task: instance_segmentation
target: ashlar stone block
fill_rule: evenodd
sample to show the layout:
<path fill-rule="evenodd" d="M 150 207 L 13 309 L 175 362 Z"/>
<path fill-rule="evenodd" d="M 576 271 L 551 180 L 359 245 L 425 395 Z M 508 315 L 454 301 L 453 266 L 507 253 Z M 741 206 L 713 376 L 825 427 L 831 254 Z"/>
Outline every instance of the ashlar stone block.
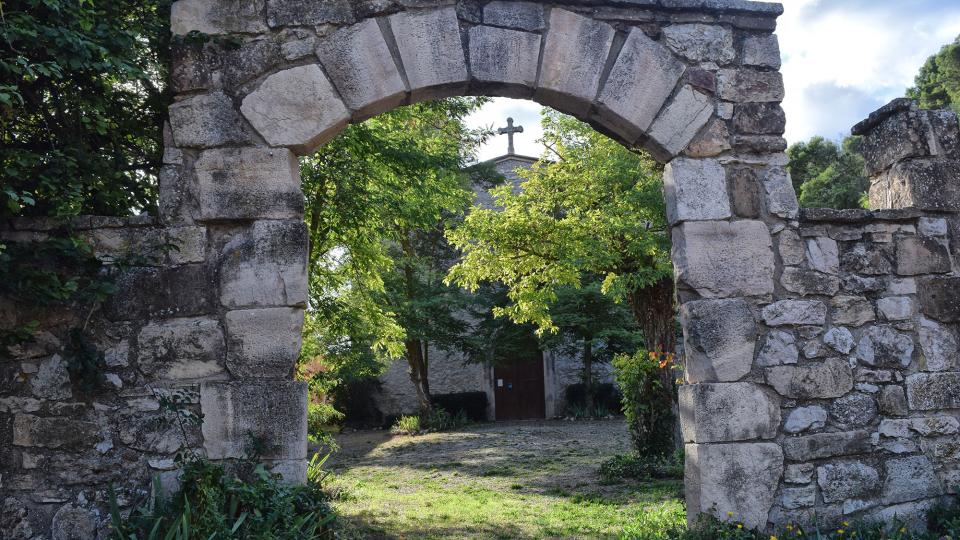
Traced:
<path fill-rule="evenodd" d="M 285 381 L 260 380 L 252 381 L 205 383 L 201 385 L 200 404 L 203 417 L 202 432 L 204 449 L 209 459 L 232 459 L 250 456 L 251 444 L 255 442 L 261 445 L 261 458 L 286 460 L 305 459 L 307 454 L 307 429 L 306 422 L 307 400 L 307 383 L 303 381 Z"/>
<path fill-rule="evenodd" d="M 194 166 L 199 194 L 200 218 L 204 220 L 272 218 L 297 218 L 302 215 L 304 202 L 300 189 L 299 168 L 296 156 L 287 149 L 254 148 L 227 148 L 206 150 L 201 153 Z"/>
<path fill-rule="evenodd" d="M 681 307 L 681 319 L 683 328 L 686 357 L 686 377 L 689 382 L 729 382 L 738 380 L 750 371 L 757 339 L 757 326 L 748 303 L 742 299 L 726 299 L 722 300 L 702 300 L 688 302 Z"/>
<path fill-rule="evenodd" d="M 483 7 L 483 23 L 490 25 L 528 31 L 538 31 L 544 29 L 545 22 L 543 5 L 534 2 L 516 1 L 494 0 Z"/>
<path fill-rule="evenodd" d="M 264 0 L 178 0 L 171 5 L 171 31 L 174 36 L 185 35 L 193 31 L 205 34 L 248 33 L 260 33 L 269 30 L 263 17 L 264 9 Z"/>
<path fill-rule="evenodd" d="M 781 167 L 770 167 L 762 176 L 767 211 L 771 214 L 784 218 L 793 219 L 799 215 L 799 203 L 788 171 Z"/>
<path fill-rule="evenodd" d="M 779 427 L 781 418 L 779 398 L 753 383 L 686 384 L 679 389 L 679 408 L 683 437 L 686 442 L 704 443 L 741 441 L 755 439 L 770 439 L 775 436 Z"/>
<path fill-rule="evenodd" d="M 678 282 L 695 290 L 704 298 L 717 298 L 773 294 L 774 288 L 774 259 L 769 231 L 762 221 L 742 220 L 733 222 L 718 221 L 702 222 L 687 222 L 672 229 L 673 249 L 673 259 Z"/>
<path fill-rule="evenodd" d="M 475 26 L 469 30 L 470 54 L 470 69 L 473 80 L 485 88 L 497 88 L 501 94 L 518 97 L 528 97 L 532 94 L 536 85 L 538 64 L 540 52 L 541 37 L 537 34 L 488 26 Z"/>
<path fill-rule="evenodd" d="M 442 97 L 457 89 L 462 90 L 466 85 L 468 78 L 465 56 L 460 37 L 459 27 L 455 8 L 451 6 L 446 8 L 416 11 L 405 11 L 390 16 L 389 20 L 410 89 L 412 101 Z"/>
<path fill-rule="evenodd" d="M 355 118 L 368 118 L 389 110 L 401 104 L 406 96 L 406 88 L 379 26 L 375 20 L 370 19 L 337 31 L 321 39 L 316 48 L 316 54 L 347 107 L 354 113 Z"/>
<path fill-rule="evenodd" d="M 220 303 L 229 308 L 290 306 L 305 306 L 307 298 L 307 233 L 305 223 L 298 221 L 256 221 L 246 230 L 238 234 L 223 247 L 220 259 Z"/>
<path fill-rule="evenodd" d="M 170 124 L 176 147 L 188 147 L 205 148 L 233 144 L 243 144 L 249 142 L 250 138 L 244 127 L 241 119 L 230 98 L 222 92 L 194 96 L 174 103 L 169 108 Z"/>
<path fill-rule="evenodd" d="M 350 113 L 338 96 L 333 86 L 318 66 L 311 64 L 291 68 L 275 73 L 266 78 L 257 89 L 244 98 L 241 105 L 241 112 L 270 145 L 287 147 L 304 155 L 334 136 L 349 122 Z"/>
<path fill-rule="evenodd" d="M 670 156 L 676 155 L 683 151 L 694 137 L 709 120 L 713 114 L 714 106 L 712 98 L 695 90 L 690 85 L 686 85 L 675 95 L 673 99 L 661 112 L 649 130 L 649 137 Z M 656 154 L 656 148 L 650 148 Z"/>
<path fill-rule="evenodd" d="M 844 359 L 828 359 L 821 362 L 815 362 L 797 366 L 775 366 L 766 369 L 766 376 L 768 383 L 774 387 L 780 395 L 790 398 L 803 399 L 838 398 L 853 389 L 853 374 L 849 365 Z"/>
<path fill-rule="evenodd" d="M 152 322 L 143 327 L 137 338 L 139 369 L 147 375 L 157 380 L 184 380 L 201 379 L 226 375 L 223 362 L 225 350 L 223 331 L 217 319 L 205 318 L 186 318 Z"/>
<path fill-rule="evenodd" d="M 227 367 L 232 375 L 239 378 L 269 378 L 280 379 L 289 378 L 300 352 L 302 327 L 304 318 L 303 309 L 282 307 L 262 309 L 228 311 L 225 317 L 228 342 Z"/>
<path fill-rule="evenodd" d="M 672 55 L 666 48 L 647 37 L 640 29 L 632 28 L 600 93 L 598 100 L 599 113 L 597 120 L 621 135 L 629 142 L 634 142 L 647 130 L 670 95 L 685 70 L 685 66 Z"/>
<path fill-rule="evenodd" d="M 702 159 L 676 158 L 664 168 L 664 189 L 668 221 L 672 224 L 682 221 L 694 221 L 724 219 L 731 216 L 731 210 L 724 167 L 715 159 Z"/>
<path fill-rule="evenodd" d="M 546 38 L 535 100 L 543 104 L 582 118 L 588 112 L 597 93 L 602 71 L 616 31 L 609 25 L 563 9 L 552 9 Z"/>
<path fill-rule="evenodd" d="M 951 263 L 949 251 L 946 246 L 936 239 L 922 236 L 909 236 L 898 239 L 896 252 L 897 262 L 897 274 L 909 276 L 932 273 L 947 273 L 951 271 Z"/>

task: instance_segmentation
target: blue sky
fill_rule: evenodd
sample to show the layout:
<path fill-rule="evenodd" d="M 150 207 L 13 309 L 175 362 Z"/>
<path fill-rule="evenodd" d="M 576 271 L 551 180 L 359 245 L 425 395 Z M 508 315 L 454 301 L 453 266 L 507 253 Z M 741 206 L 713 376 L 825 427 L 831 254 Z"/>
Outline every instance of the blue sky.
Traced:
<path fill-rule="evenodd" d="M 960 34 L 960 0 L 784 0 L 785 14 L 779 19 L 777 33 L 780 41 L 786 96 L 783 106 L 787 115 L 787 139 L 792 143 L 817 135 L 837 139 L 847 134 L 851 126 L 891 99 L 902 95 L 927 57 Z M 505 118 L 510 115 L 525 128 L 524 133 L 516 136 L 516 152 L 537 156 L 540 152 L 539 105 L 529 101 L 496 99 L 470 119 L 472 125 L 505 125 Z M 494 137 L 479 153 L 482 160 L 506 153 L 506 137 Z"/>

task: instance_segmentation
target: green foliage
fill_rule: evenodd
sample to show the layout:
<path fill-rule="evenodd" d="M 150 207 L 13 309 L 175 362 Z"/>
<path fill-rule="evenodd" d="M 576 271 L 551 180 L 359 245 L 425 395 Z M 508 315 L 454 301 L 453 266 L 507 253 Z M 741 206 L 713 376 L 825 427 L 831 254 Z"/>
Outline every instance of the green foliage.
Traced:
<path fill-rule="evenodd" d="M 866 177 L 864 160 L 859 152 L 860 137 L 847 137 L 843 142 L 842 147 L 833 142 L 820 137 L 813 137 L 807 142 L 794 143 L 787 151 L 790 161 L 788 168 L 791 174 L 794 186 L 798 193 L 801 206 L 813 208 L 833 208 L 837 209 L 858 208 L 863 207 L 866 193 L 869 188 L 869 178 Z"/>
<path fill-rule="evenodd" d="M 161 161 L 163 123 L 170 98 L 166 83 L 170 35 L 168 26 L 170 0 L 152 2 L 121 0 L 106 2 L 66 0 L 4 0 L 0 22 L 0 165 L 0 217 L 21 214 L 64 216 L 82 214 L 125 215 L 137 210 L 150 210 L 155 206 L 156 188 L 155 176 Z"/>
<path fill-rule="evenodd" d="M 907 90 L 907 96 L 917 101 L 921 108 L 935 109 L 952 108 L 960 114 L 960 36 L 954 42 L 943 46 L 937 54 L 930 56 L 921 68 L 915 79 L 915 86 Z"/>
<path fill-rule="evenodd" d="M 675 416 L 673 412 L 674 392 L 673 381 L 669 380 L 673 358 L 671 353 L 655 353 L 641 350 L 632 355 L 620 355 L 613 359 L 616 380 L 622 393 L 623 412 L 627 420 L 635 452 L 639 455 L 651 457 L 659 457 L 668 456 L 674 449 L 674 438 Z"/>
<path fill-rule="evenodd" d="M 462 409 L 455 414 L 451 414 L 441 407 L 433 407 L 430 412 L 417 415 L 407 415 L 399 417 L 392 426 L 390 432 L 395 435 L 417 435 L 455 429 L 468 425 L 470 421 Z"/>
<path fill-rule="evenodd" d="M 123 518 L 111 493 L 111 518 L 114 536 L 117 540 L 149 540 L 228 539 L 233 538 L 283 540 L 332 538 L 330 526 L 335 518 L 321 484 L 327 475 L 321 469 L 326 458 L 318 459 L 316 455 L 308 468 L 308 483 L 304 485 L 290 485 L 258 464 L 247 462 L 239 464 L 237 474 L 229 474 L 223 465 L 196 459 L 185 464 L 181 481 L 182 489 L 167 500 L 160 490 L 159 481 L 155 482 L 153 506 L 137 508 L 128 518 Z"/>
<path fill-rule="evenodd" d="M 614 456 L 602 462 L 599 471 L 602 482 L 608 484 L 621 482 L 625 480 L 646 481 L 665 478 L 682 479 L 684 474 L 684 455 L 682 450 L 678 450 L 668 457 L 653 457 L 634 454 L 622 454 Z"/>
<path fill-rule="evenodd" d="M 307 427 L 308 437 L 311 442 L 336 451 L 339 447 L 332 434 L 334 425 L 343 420 L 344 414 L 336 410 L 333 405 L 322 402 L 310 402 L 307 408 Z"/>
<path fill-rule="evenodd" d="M 603 277 L 602 293 L 621 301 L 628 293 L 654 283 L 671 274 L 669 240 L 664 233 L 666 227 L 659 168 L 650 158 L 630 151 L 581 122 L 551 110 L 543 110 L 544 141 L 550 152 L 529 170 L 519 172 L 524 181 L 523 189 L 515 192 L 508 184 L 492 190 L 498 209 L 473 208 L 461 226 L 447 232 L 448 239 L 465 254 L 462 260 L 452 268 L 446 280 L 476 291 L 483 283 L 502 283 L 507 289 L 508 305 L 494 310 L 518 323 L 533 323 L 541 332 L 557 330 L 548 307 L 558 299 L 558 290 L 564 286 L 581 287 L 585 272 Z"/>

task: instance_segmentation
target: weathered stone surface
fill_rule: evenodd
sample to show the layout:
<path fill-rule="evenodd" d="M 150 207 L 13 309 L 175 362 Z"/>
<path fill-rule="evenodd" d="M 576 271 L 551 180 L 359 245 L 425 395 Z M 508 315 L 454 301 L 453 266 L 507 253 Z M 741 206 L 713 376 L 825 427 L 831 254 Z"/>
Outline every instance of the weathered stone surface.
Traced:
<path fill-rule="evenodd" d="M 890 261 L 893 255 L 886 246 L 864 242 L 858 242 L 851 248 L 845 251 L 841 257 L 841 268 L 846 272 L 870 275 L 883 275 L 890 274 L 893 270 L 893 266 Z"/>
<path fill-rule="evenodd" d="M 95 538 L 97 518 L 92 511 L 74 504 L 65 504 L 54 515 L 51 522 L 51 539 L 56 540 L 69 540 Z"/>
<path fill-rule="evenodd" d="M 483 20 L 485 24 L 529 31 L 538 31 L 544 29 L 545 23 L 543 6 L 534 2 L 515 1 L 495 0 L 483 7 Z"/>
<path fill-rule="evenodd" d="M 907 397 L 910 410 L 932 410 L 960 408 L 960 373 L 956 372 L 946 373 L 919 373 L 911 375 L 906 378 Z"/>
<path fill-rule="evenodd" d="M 960 428 L 960 421 L 953 417 L 944 415 L 938 415 L 929 417 L 902 419 L 885 419 L 881 422 L 878 432 L 882 435 L 888 437 L 909 438 L 918 434 L 925 437 L 956 434 Z"/>
<path fill-rule="evenodd" d="M 781 65 L 780 49 L 776 35 L 765 35 L 763 36 L 750 36 L 745 39 L 743 45 L 743 54 L 742 61 L 744 65 L 758 67 L 779 69 Z"/>
<path fill-rule="evenodd" d="M 921 217 L 918 219 L 917 232 L 923 236 L 931 236 L 935 237 L 940 236 L 946 236 L 948 232 L 948 227 L 946 219 L 940 218 Z"/>
<path fill-rule="evenodd" d="M 22 501 L 12 496 L 4 498 L 0 510 L 0 530 L 3 530 L 8 535 L 10 540 L 29 540 L 34 538 L 34 532 L 29 517 L 29 511 Z"/>
<path fill-rule="evenodd" d="M 738 221 L 734 222 L 688 222 L 672 229 L 673 259 L 678 282 L 696 290 L 701 296 L 709 298 L 744 296 L 771 294 L 774 290 L 773 277 L 774 262 L 770 236 L 765 224 L 759 221 Z"/>
<path fill-rule="evenodd" d="M 850 391 L 853 387 L 853 378 L 851 368 L 843 359 L 829 359 L 822 362 L 811 363 L 800 366 L 774 366 L 765 370 L 767 381 L 782 395 L 790 398 L 807 399 L 840 397 Z"/>
<path fill-rule="evenodd" d="M 846 274 L 841 277 L 841 289 L 846 292 L 854 294 L 862 294 L 868 292 L 874 292 L 884 290 L 887 286 L 884 280 L 880 278 L 860 276 L 855 274 Z M 901 293 L 892 293 L 896 295 Z"/>
<path fill-rule="evenodd" d="M 537 34 L 486 26 L 476 26 L 469 30 L 470 52 L 470 71 L 474 80 L 486 85 L 496 85 L 503 92 L 520 97 L 528 97 L 536 86 L 541 37 Z"/>
<path fill-rule="evenodd" d="M 788 172 L 783 167 L 772 167 L 767 169 L 762 178 L 763 185 L 766 197 L 765 198 L 767 211 L 773 215 L 789 219 L 795 219 L 799 212 L 799 203 Z"/>
<path fill-rule="evenodd" d="M 12 442 L 13 446 L 32 447 L 38 447 L 54 449 L 63 447 L 73 450 L 79 450 L 85 447 L 92 447 L 99 438 L 99 429 L 97 425 L 91 422 L 79 421 L 65 417 L 42 417 L 26 414 L 15 414 L 13 418 L 13 431 Z"/>
<path fill-rule="evenodd" d="M 348 122 L 350 115 L 330 82 L 316 64 L 290 68 L 273 74 L 263 81 L 259 88 L 245 97 L 241 105 L 241 112 L 270 145 L 291 147 L 295 152 L 308 153 L 337 134 Z"/>
<path fill-rule="evenodd" d="M 346 106 L 359 118 L 372 116 L 396 107 L 404 100 L 406 88 L 376 20 L 369 19 L 360 23 L 332 33 L 321 40 L 316 49 L 316 53 Z"/>
<path fill-rule="evenodd" d="M 650 125 L 673 90 L 684 71 L 684 65 L 676 59 L 661 45 L 648 38 L 640 29 L 632 28 L 598 97 L 598 105 L 601 111 L 600 120 L 625 137 L 629 141 L 635 141 Z"/>
<path fill-rule="evenodd" d="M 267 20 L 270 27 L 289 26 L 306 26 L 328 24 L 348 24 L 354 21 L 353 14 L 349 0 L 325 0 L 321 2 L 304 2 L 297 0 L 267 0 Z"/>
<path fill-rule="evenodd" d="M 910 297 L 888 297 L 877 300 L 877 307 L 879 312 L 886 320 L 891 321 L 905 320 L 912 319 L 915 311 L 913 301 Z"/>
<path fill-rule="evenodd" d="M 706 157 L 713 157 L 732 149 L 730 142 L 730 134 L 728 129 L 726 123 L 719 119 L 715 118 L 709 124 L 707 128 L 701 131 L 699 135 L 695 137 L 688 147 L 686 153 L 687 156 L 699 158 Z M 740 217 L 757 217 L 758 213 L 754 214 Z M 734 203 L 736 206 L 736 201 L 734 198 Z"/>
<path fill-rule="evenodd" d="M 231 99 L 222 92 L 194 96 L 174 103 L 169 108 L 170 123 L 174 139 L 178 147 L 193 147 L 206 148 L 230 144 L 243 144 L 249 142 L 250 138 L 244 127 L 239 114 L 234 107 Z"/>
<path fill-rule="evenodd" d="M 195 165 L 195 169 L 199 191 L 200 218 L 204 220 L 266 218 L 293 218 L 302 216 L 304 201 L 300 189 L 299 168 L 296 156 L 286 149 L 250 148 L 225 148 L 202 151 Z"/>
<path fill-rule="evenodd" d="M 836 324 L 852 326 L 857 327 L 876 320 L 876 316 L 873 306 L 866 298 L 857 296 L 846 296 L 840 295 L 831 299 L 831 315 L 832 321 Z"/>
<path fill-rule="evenodd" d="M 582 116 L 588 111 L 597 92 L 603 67 L 614 37 L 614 29 L 607 24 L 561 9 L 552 9 L 541 65 L 536 101 L 571 114 Z"/>
<path fill-rule="evenodd" d="M 715 159 L 699 159 L 677 158 L 670 162 L 664 169 L 664 189 L 668 219 L 671 224 L 681 221 L 689 221 L 723 219 L 731 216 L 729 198 L 726 188 L 726 174 L 722 165 Z"/>
<path fill-rule="evenodd" d="M 780 282 L 786 290 L 801 296 L 812 295 L 835 295 L 840 289 L 839 277 L 818 272 L 789 267 L 784 269 Z"/>
<path fill-rule="evenodd" d="M 786 457 L 793 461 L 805 461 L 845 455 L 866 453 L 872 451 L 871 434 L 867 429 L 849 432 L 825 433 L 785 438 L 783 444 L 783 450 Z"/>
<path fill-rule="evenodd" d="M 687 488 L 688 512 L 692 515 L 711 513 L 718 517 L 726 518 L 728 511 L 747 528 L 764 527 L 770 509 L 773 505 L 776 488 L 783 471 L 783 453 L 779 445 L 772 443 L 739 443 L 735 444 L 688 444 L 685 449 L 686 463 L 685 481 Z"/>
<path fill-rule="evenodd" d="M 780 413 L 779 398 L 765 391 L 758 385 L 751 383 L 722 383 L 720 384 L 697 384 L 681 386 L 679 390 L 679 408 L 684 441 L 700 443 L 741 441 L 753 439 L 769 439 L 775 436 L 780 424 Z"/>
<path fill-rule="evenodd" d="M 300 351 L 302 326 L 304 317 L 302 308 L 269 308 L 264 309 L 228 311 L 225 317 L 228 344 L 227 367 L 232 375 L 239 378 L 289 378 Z"/>
<path fill-rule="evenodd" d="M 296 381 L 259 381 L 201 384 L 200 402 L 203 418 L 202 431 L 207 458 L 216 459 L 240 458 L 248 455 L 251 438 L 262 443 L 260 456 L 265 459 L 305 459 L 307 452 L 306 419 L 307 383 Z"/>
<path fill-rule="evenodd" d="M 875 178 L 870 190 L 870 202 L 872 208 L 906 208 L 913 207 L 921 210 L 938 211 L 955 211 L 960 205 L 960 185 L 950 179 L 960 176 L 960 161 L 939 159 L 912 159 L 898 162 L 888 170 Z"/>
<path fill-rule="evenodd" d="M 166 229 L 167 237 L 167 244 L 174 247 L 168 252 L 168 258 L 171 263 L 175 265 L 190 263 L 197 263 L 205 261 L 206 241 L 206 228 L 202 227 L 184 226 L 186 227 L 170 227 Z"/>
<path fill-rule="evenodd" d="M 734 131 L 739 134 L 758 135 L 783 135 L 786 124 L 786 115 L 778 103 L 744 103 L 736 106 L 733 122 Z"/>
<path fill-rule="evenodd" d="M 680 313 L 683 324 L 686 359 L 686 375 L 689 382 L 725 382 L 736 381 L 748 373 L 752 366 L 757 330 L 753 315 L 747 302 L 741 299 L 705 300 L 688 302 L 683 305 Z"/>
<path fill-rule="evenodd" d="M 812 481 L 815 470 L 814 464 L 810 463 L 805 463 L 803 464 L 795 464 L 787 465 L 784 472 L 784 482 L 791 484 L 807 484 Z"/>
<path fill-rule="evenodd" d="M 117 292 L 110 297 L 105 306 L 105 313 L 110 320 L 144 320 L 154 317 L 184 317 L 211 314 L 216 310 L 214 277 L 204 265 L 182 265 L 170 268 L 157 268 L 135 267 L 120 273 L 116 280 Z"/>
<path fill-rule="evenodd" d="M 60 355 L 55 354 L 40 361 L 36 371 L 30 378 L 30 386 L 33 395 L 39 398 L 56 400 L 63 399 L 69 399 L 72 395 L 70 384 L 70 379 L 66 363 Z"/>
<path fill-rule="evenodd" d="M 768 367 L 777 365 L 796 364 L 798 359 L 799 353 L 793 333 L 776 330 L 770 332 L 767 336 L 758 356 L 756 361 L 758 366 L 763 367 Z"/>
<path fill-rule="evenodd" d="M 712 116 L 714 108 L 711 98 L 693 89 L 690 85 L 686 85 L 675 95 L 673 99 L 661 112 L 651 127 L 649 133 L 650 138 L 654 141 L 670 155 L 676 155 L 683 151 L 693 138 L 708 121 Z"/>
<path fill-rule="evenodd" d="M 677 24 L 668 26 L 663 29 L 664 42 L 670 49 L 694 62 L 714 62 L 720 65 L 726 64 L 732 61 L 736 55 L 733 45 L 733 34 L 731 30 L 717 25 L 695 24 Z"/>
<path fill-rule="evenodd" d="M 829 503 L 836 502 L 841 502 L 847 499 L 864 499 L 876 496 L 880 486 L 879 471 L 861 462 L 841 461 L 826 464 L 817 468 L 817 482 L 820 487 L 824 501 Z"/>
<path fill-rule="evenodd" d="M 761 102 L 781 102 L 784 97 L 784 89 L 782 77 L 779 72 L 767 72 L 744 69 L 738 70 L 721 70 L 717 77 L 719 97 L 724 100 L 742 103 Z"/>
<path fill-rule="evenodd" d="M 857 348 L 857 357 L 863 362 L 871 366 L 894 367 L 908 367 L 912 359 L 914 348 L 914 341 L 909 335 L 897 332 L 887 326 L 873 326 L 863 332 Z"/>
<path fill-rule="evenodd" d="M 838 328 L 832 328 L 826 332 L 823 339 L 825 344 L 841 354 L 847 354 L 851 352 L 856 345 L 856 343 L 850 331 L 845 328 L 840 327 Z"/>
<path fill-rule="evenodd" d="M 763 212 L 763 197 L 759 180 L 755 171 L 751 168 L 730 166 L 726 168 L 728 189 L 731 202 L 731 208 L 735 216 L 743 218 L 759 218 Z"/>
<path fill-rule="evenodd" d="M 918 332 L 921 348 L 923 355 L 920 362 L 921 368 L 925 371 L 946 371 L 957 370 L 960 366 L 960 349 L 955 332 L 952 328 L 941 325 L 931 320 L 920 316 Z"/>
<path fill-rule="evenodd" d="M 153 322 L 143 327 L 137 338 L 139 369 L 146 374 L 158 380 L 190 380 L 225 375 L 224 362 L 225 347 L 223 332 L 218 321 L 212 318 L 186 318 Z"/>
<path fill-rule="evenodd" d="M 827 237 L 814 237 L 806 240 L 806 257 L 810 268 L 819 272 L 835 275 L 839 273 L 839 256 L 838 245 L 836 241 Z"/>
<path fill-rule="evenodd" d="M 881 389 L 879 400 L 880 410 L 884 415 L 897 416 L 907 415 L 909 411 L 907 402 L 903 387 L 899 386 L 886 386 Z"/>
<path fill-rule="evenodd" d="M 918 291 L 921 308 L 921 312 L 930 318 L 942 322 L 960 322 L 960 277 L 934 276 L 936 277 L 919 278 Z"/>
<path fill-rule="evenodd" d="M 248 229 L 238 234 L 224 246 L 220 259 L 220 298 L 222 305 L 232 308 L 284 306 L 305 306 L 307 295 L 307 234 L 305 224 L 295 221 L 256 221 Z"/>
<path fill-rule="evenodd" d="M 799 265 L 803 263 L 805 259 L 805 244 L 800 239 L 798 234 L 793 229 L 786 229 L 779 234 L 778 249 L 784 264 L 787 265 Z"/>
<path fill-rule="evenodd" d="M 184 35 L 194 31 L 206 34 L 220 34 L 236 32 L 245 33 L 259 33 L 267 30 L 267 26 L 262 16 L 264 9 L 264 0 L 228 0 L 216 2 L 208 0 L 178 0 L 171 5 L 171 32 L 175 35 Z"/>
<path fill-rule="evenodd" d="M 455 8 L 451 7 L 439 9 L 401 12 L 390 16 L 389 20 L 414 101 L 449 95 L 451 89 L 455 90 L 463 87 L 468 79 L 465 57 L 461 41 Z"/>
<path fill-rule="evenodd" d="M 929 155 L 928 133 L 920 114 L 915 111 L 907 110 L 890 116 L 878 124 L 864 136 L 861 149 L 865 159 L 867 172 L 871 176 L 897 162 L 912 157 L 921 157 Z"/>
<path fill-rule="evenodd" d="M 825 426 L 827 418 L 827 412 L 821 407 L 815 406 L 795 408 L 788 416 L 784 426 L 784 430 L 789 433 L 798 433 L 803 431 L 819 429 Z"/>
<path fill-rule="evenodd" d="M 811 485 L 803 487 L 784 488 L 782 491 L 781 504 L 785 509 L 796 509 L 813 507 L 816 501 L 816 486 Z"/>
<path fill-rule="evenodd" d="M 904 458 L 890 460 L 885 464 L 886 474 L 882 492 L 883 502 L 889 504 L 911 501 L 939 495 L 941 491 L 938 478 L 931 462 L 926 456 L 912 456 Z"/>
<path fill-rule="evenodd" d="M 830 410 L 831 417 L 840 425 L 847 428 L 861 427 L 869 425 L 877 415 L 878 408 L 874 399 L 868 395 L 857 393 L 853 393 L 834 401 L 831 405 Z"/>
<path fill-rule="evenodd" d="M 799 325 L 823 325 L 826 321 L 826 307 L 822 302 L 814 300 L 782 300 L 766 306 L 762 311 L 762 316 L 767 325 L 772 326 Z"/>
<path fill-rule="evenodd" d="M 933 273 L 946 273 L 951 271 L 951 265 L 950 256 L 946 246 L 935 239 L 921 236 L 907 236 L 900 238 L 897 242 L 897 273 L 901 275 L 915 275 Z"/>

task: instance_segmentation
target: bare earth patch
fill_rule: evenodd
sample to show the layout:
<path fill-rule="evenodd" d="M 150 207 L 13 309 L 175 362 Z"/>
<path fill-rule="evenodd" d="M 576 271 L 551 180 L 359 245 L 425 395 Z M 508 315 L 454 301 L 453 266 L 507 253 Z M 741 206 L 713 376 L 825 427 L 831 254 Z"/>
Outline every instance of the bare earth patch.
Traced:
<path fill-rule="evenodd" d="M 683 521 L 681 481 L 601 485 L 598 473 L 599 464 L 608 457 L 631 450 L 624 420 L 585 421 L 548 421 L 481 424 L 453 432 L 436 433 L 414 437 L 392 436 L 383 431 L 352 432 L 337 437 L 342 450 L 330 458 L 329 467 L 334 473 L 330 484 L 336 495 L 335 505 L 345 524 L 341 536 L 349 538 L 595 538 L 643 536 L 656 539 L 656 526 Z"/>

